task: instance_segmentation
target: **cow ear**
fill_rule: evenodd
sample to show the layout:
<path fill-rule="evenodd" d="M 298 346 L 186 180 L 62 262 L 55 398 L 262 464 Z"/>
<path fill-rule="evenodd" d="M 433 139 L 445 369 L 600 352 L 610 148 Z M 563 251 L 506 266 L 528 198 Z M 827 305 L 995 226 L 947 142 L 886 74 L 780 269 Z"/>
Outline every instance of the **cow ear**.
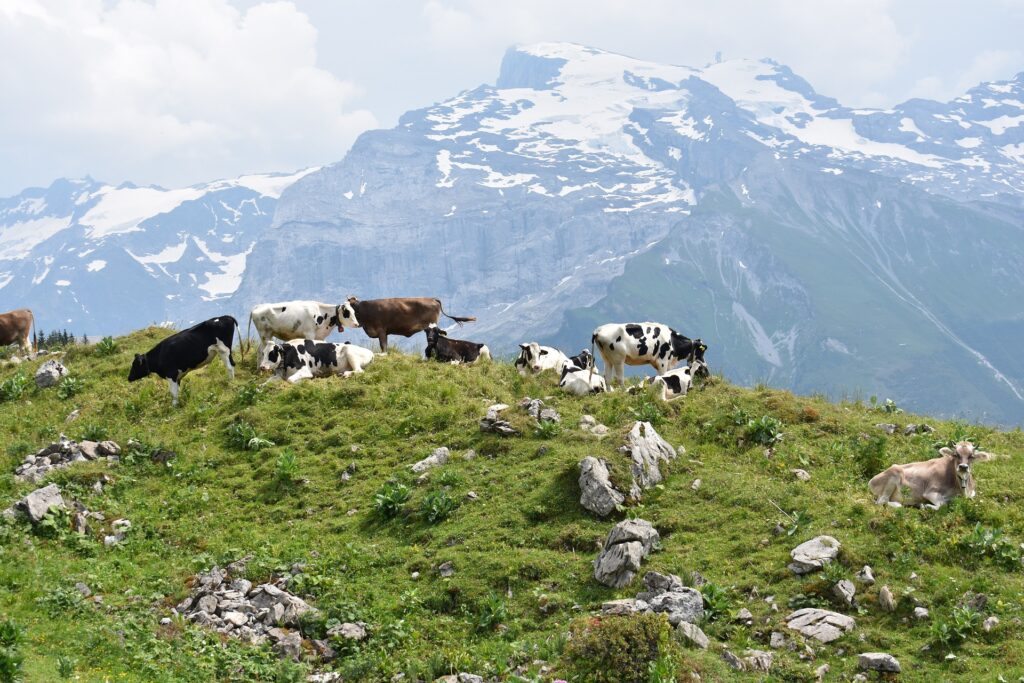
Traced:
<path fill-rule="evenodd" d="M 974 459 L 980 461 L 990 460 L 996 457 L 992 454 L 984 451 L 975 450 L 974 453 Z"/>
<path fill-rule="evenodd" d="M 530 345 L 526 343 L 522 343 L 519 345 L 522 350 L 527 350 L 529 346 Z"/>
<path fill-rule="evenodd" d="M 947 447 L 942 447 L 939 452 L 943 456 L 952 458 L 956 456 L 955 452 L 951 449 Z"/>

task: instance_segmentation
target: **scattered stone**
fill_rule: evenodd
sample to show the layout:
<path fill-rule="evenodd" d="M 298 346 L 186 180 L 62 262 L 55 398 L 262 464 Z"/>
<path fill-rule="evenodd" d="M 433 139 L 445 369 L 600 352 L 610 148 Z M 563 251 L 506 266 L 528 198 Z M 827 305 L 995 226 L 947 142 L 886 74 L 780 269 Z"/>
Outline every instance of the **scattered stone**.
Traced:
<path fill-rule="evenodd" d="M 452 561 L 447 561 L 438 566 L 438 573 L 441 578 L 449 578 L 455 575 L 455 570 Z"/>
<path fill-rule="evenodd" d="M 290 659 L 298 662 L 302 655 L 302 639 L 300 633 L 296 632 L 287 632 L 276 641 L 273 647 L 273 651 L 282 659 Z"/>
<path fill-rule="evenodd" d="M 690 577 L 690 585 L 694 587 L 699 588 L 707 584 L 708 582 L 706 578 L 699 572 L 695 570 L 691 572 Z"/>
<path fill-rule="evenodd" d="M 640 567 L 641 560 L 650 554 L 654 546 L 660 539 L 659 534 L 650 523 L 645 520 L 637 519 L 621 521 L 612 528 L 601 551 L 594 562 L 594 577 L 600 583 L 609 587 L 620 588 L 630 584 Z"/>
<path fill-rule="evenodd" d="M 561 415 L 556 411 L 550 408 L 545 408 L 542 400 L 526 397 L 518 404 L 521 408 L 525 409 L 528 414 L 533 417 L 539 422 L 561 422 Z"/>
<path fill-rule="evenodd" d="M 475 501 L 479 498 L 478 494 L 476 492 L 471 490 L 466 493 L 466 498 L 471 501 Z"/>
<path fill-rule="evenodd" d="M 876 424 L 875 427 L 885 432 L 890 435 L 894 434 L 898 428 L 896 424 L 888 423 L 883 423 L 881 424 Z"/>
<path fill-rule="evenodd" d="M 897 659 L 891 655 L 886 653 L 875 652 L 873 653 L 861 653 L 858 657 L 858 667 L 863 670 L 869 670 L 890 673 L 901 673 L 901 668 Z"/>
<path fill-rule="evenodd" d="M 983 630 L 987 633 L 991 632 L 998 625 L 1000 621 L 998 617 L 994 616 L 989 616 L 983 621 L 982 626 Z"/>
<path fill-rule="evenodd" d="M 63 364 L 53 358 L 45 362 L 36 370 L 35 377 L 35 382 L 38 389 L 45 389 L 55 386 L 64 377 L 68 375 L 68 370 Z"/>
<path fill-rule="evenodd" d="M 162 626 L 166 626 L 171 624 L 171 619 L 168 617 L 164 617 L 159 620 L 159 624 Z"/>
<path fill-rule="evenodd" d="M 449 460 L 450 452 L 447 447 L 441 447 L 436 449 L 426 458 L 414 464 L 411 468 L 414 473 L 422 473 L 434 467 L 446 464 Z"/>
<path fill-rule="evenodd" d="M 695 492 L 699 490 L 702 484 L 702 480 L 699 478 L 694 479 L 690 486 L 691 490 Z"/>
<path fill-rule="evenodd" d="M 626 444 L 618 449 L 631 459 L 631 474 L 633 479 L 629 494 L 633 498 L 639 500 L 643 491 L 660 483 L 664 479 L 659 466 L 661 462 L 670 462 L 677 457 L 676 450 L 660 436 L 649 422 L 636 421 L 626 437 Z"/>
<path fill-rule="evenodd" d="M 770 640 L 769 644 L 772 649 L 780 649 L 785 646 L 786 641 L 785 636 L 782 632 L 774 631 L 770 635 Z"/>
<path fill-rule="evenodd" d="M 368 634 L 366 626 L 363 622 L 345 622 L 331 628 L 326 632 L 329 636 L 341 638 L 352 641 L 358 642 L 366 639 Z"/>
<path fill-rule="evenodd" d="M 606 516 L 614 511 L 625 502 L 625 496 L 613 487 L 609 478 L 609 472 L 605 461 L 592 456 L 588 456 L 579 463 L 580 473 L 578 480 L 581 492 L 580 503 L 584 508 L 602 517 Z"/>
<path fill-rule="evenodd" d="M 739 610 L 735 616 L 733 621 L 750 625 L 753 621 L 753 615 L 750 610 L 744 607 Z"/>
<path fill-rule="evenodd" d="M 650 600 L 651 610 L 657 613 L 667 613 L 670 624 L 675 626 L 683 622 L 694 624 L 698 623 L 704 616 L 703 598 L 700 592 L 692 588 L 683 588 L 677 590 L 669 591 L 660 594 Z"/>
<path fill-rule="evenodd" d="M 908 436 L 916 434 L 918 430 L 918 425 L 912 423 L 905 426 L 902 433 L 906 436 Z"/>
<path fill-rule="evenodd" d="M 916 572 L 911 572 L 911 573 L 908 578 L 912 581 L 916 581 L 920 578 Z"/>
<path fill-rule="evenodd" d="M 879 605 L 884 612 L 893 613 L 896 608 L 896 602 L 893 593 L 887 585 L 884 585 L 879 592 L 878 601 Z"/>
<path fill-rule="evenodd" d="M 848 632 L 854 629 L 856 624 L 853 618 L 836 612 L 815 608 L 804 608 L 795 611 L 786 617 L 787 627 L 799 632 L 805 636 L 814 638 L 823 643 L 828 643 L 838 639 Z"/>
<path fill-rule="evenodd" d="M 487 408 L 486 414 L 488 418 L 493 419 L 497 419 L 498 415 L 503 411 L 509 408 L 509 405 L 502 403 L 494 404 Z"/>
<path fill-rule="evenodd" d="M 494 411 L 493 406 L 488 411 L 486 416 L 479 421 L 479 427 L 481 432 L 490 433 L 495 433 L 501 436 L 520 436 L 521 432 L 513 427 L 509 422 L 498 417 L 500 411 Z"/>
<path fill-rule="evenodd" d="M 583 431 L 589 431 L 598 424 L 596 419 L 593 415 L 585 414 L 581 416 L 577 426 Z"/>
<path fill-rule="evenodd" d="M 729 650 L 725 650 L 722 655 L 722 658 L 729 666 L 738 671 L 745 671 L 746 667 L 746 663 Z"/>
<path fill-rule="evenodd" d="M 603 424 L 598 424 L 590 430 L 590 433 L 599 439 L 601 439 L 608 435 L 609 431 L 610 431 L 608 427 Z"/>
<path fill-rule="evenodd" d="M 40 523 L 51 508 L 66 509 L 66 505 L 59 488 L 56 484 L 52 483 L 32 492 L 16 503 L 13 507 L 24 511 L 33 524 Z"/>
<path fill-rule="evenodd" d="M 75 409 L 69 413 L 65 419 L 65 423 L 70 423 L 74 421 L 79 417 L 80 413 L 80 409 Z"/>
<path fill-rule="evenodd" d="M 177 458 L 177 453 L 173 451 L 158 448 L 153 451 L 150 456 L 151 461 L 155 464 L 166 465 L 171 461 Z"/>
<path fill-rule="evenodd" d="M 914 618 L 920 620 L 927 619 L 929 616 L 929 610 L 923 607 L 915 607 L 913 614 Z"/>
<path fill-rule="evenodd" d="M 75 589 L 84 597 L 89 598 L 92 594 L 92 592 L 88 585 L 83 582 L 76 582 L 74 585 Z"/>
<path fill-rule="evenodd" d="M 767 651 L 753 650 L 746 650 L 744 660 L 747 666 L 748 670 L 769 673 L 773 662 L 773 653 Z"/>
<path fill-rule="evenodd" d="M 855 588 L 854 583 L 846 579 L 843 579 L 836 583 L 832 588 L 832 595 L 838 600 L 848 605 L 852 605 L 855 594 Z"/>
<path fill-rule="evenodd" d="M 603 602 L 601 608 L 602 614 L 610 616 L 621 616 L 638 613 L 651 611 L 649 604 L 642 600 L 629 598 Z"/>
<path fill-rule="evenodd" d="M 706 649 L 710 646 L 710 641 L 707 635 L 695 624 L 690 623 L 686 621 L 680 621 L 676 627 L 675 632 L 678 639 L 688 642 L 701 649 Z"/>
<path fill-rule="evenodd" d="M 827 664 L 823 664 L 817 668 L 814 673 L 816 682 L 821 683 L 826 675 L 830 672 L 830 666 Z"/>
<path fill-rule="evenodd" d="M 420 572 L 416 571 L 414 571 L 410 574 L 410 578 L 413 580 L 418 580 L 420 577 Z"/>
<path fill-rule="evenodd" d="M 120 447 L 112 441 L 106 441 L 101 443 L 85 440 L 76 443 L 62 434 L 58 441 L 42 448 L 34 454 L 26 455 L 20 465 L 15 469 L 14 476 L 16 481 L 40 482 L 52 470 L 65 468 L 77 462 L 96 460 L 105 457 L 109 460 L 120 453 Z"/>
<path fill-rule="evenodd" d="M 966 607 L 975 612 L 981 612 L 987 607 L 988 597 L 985 593 L 976 593 L 969 591 L 963 595 L 960 604 L 965 607 Z"/>
<path fill-rule="evenodd" d="M 811 475 L 805 470 L 799 468 L 790 470 L 798 480 L 806 482 L 811 480 Z"/>
<path fill-rule="evenodd" d="M 812 572 L 822 568 L 826 564 L 832 561 L 838 554 L 841 545 L 839 541 L 830 536 L 821 535 L 799 545 L 791 551 L 792 563 L 787 567 L 794 573 L 800 575 Z"/>
<path fill-rule="evenodd" d="M 875 579 L 872 568 L 868 565 L 864 565 L 860 571 L 856 575 L 857 580 L 866 585 L 872 585 L 875 583 Z"/>
<path fill-rule="evenodd" d="M 464 453 L 463 458 L 465 460 L 472 460 L 476 458 L 477 454 L 475 450 L 469 449 Z"/>

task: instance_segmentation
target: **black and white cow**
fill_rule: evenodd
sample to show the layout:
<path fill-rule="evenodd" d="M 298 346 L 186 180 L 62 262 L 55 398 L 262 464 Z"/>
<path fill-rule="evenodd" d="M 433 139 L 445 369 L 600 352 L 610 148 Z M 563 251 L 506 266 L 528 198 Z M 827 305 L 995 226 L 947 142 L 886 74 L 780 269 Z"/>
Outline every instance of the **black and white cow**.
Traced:
<path fill-rule="evenodd" d="M 703 360 L 707 346 L 699 339 L 691 339 L 676 332 L 666 325 L 654 322 L 618 324 L 613 323 L 600 326 L 593 331 L 592 342 L 600 353 L 605 365 L 604 376 L 609 385 L 617 379 L 620 384 L 624 383 L 623 373 L 624 365 L 651 365 L 659 375 L 663 375 L 684 360 Z"/>
<path fill-rule="evenodd" d="M 519 344 L 521 351 L 514 364 L 520 375 L 539 374 L 546 370 L 554 370 L 560 373 L 562 366 L 570 360 L 564 353 L 554 347 L 542 346 L 535 342 Z"/>
<path fill-rule="evenodd" d="M 177 406 L 180 381 L 187 373 L 205 365 L 219 355 L 223 362 L 230 378 L 234 379 L 234 362 L 231 352 L 234 332 L 239 327 L 234 317 L 226 315 L 207 320 L 188 329 L 174 334 L 161 341 L 145 354 L 136 354 L 128 376 L 128 381 L 133 382 L 154 373 L 168 381 L 172 399 L 172 405 Z"/>
<path fill-rule="evenodd" d="M 490 351 L 485 344 L 462 340 L 449 339 L 446 332 L 432 324 L 424 330 L 427 340 L 427 346 L 425 350 L 425 357 L 443 362 L 462 363 L 472 363 L 480 359 L 491 359 Z"/>
<path fill-rule="evenodd" d="M 260 365 L 260 370 L 273 372 L 281 379 L 296 383 L 304 379 L 337 375 L 348 377 L 362 372 L 366 365 L 373 361 L 374 353 L 368 349 L 347 343 L 321 342 L 307 339 L 290 341 L 270 345 L 265 358 Z"/>
<path fill-rule="evenodd" d="M 678 368 L 652 378 L 644 378 L 640 383 L 629 389 L 630 394 L 646 390 L 647 386 L 654 386 L 656 397 L 663 401 L 671 401 L 687 395 L 697 377 L 705 377 L 710 374 L 707 365 L 703 361 L 695 359 L 690 365 L 684 368 Z"/>
<path fill-rule="evenodd" d="M 309 339 L 317 341 L 322 341 L 327 338 L 335 326 L 340 334 L 346 327 L 353 328 L 360 325 L 349 302 L 336 305 L 314 301 L 288 301 L 276 303 L 260 304 L 251 309 L 249 324 L 255 327 L 259 340 L 259 351 L 256 362 L 259 368 L 265 360 L 270 344 L 275 337 L 284 341 Z"/>
<path fill-rule="evenodd" d="M 580 396 L 608 391 L 608 386 L 602 375 L 594 374 L 590 368 L 582 369 L 573 364 L 565 364 L 561 372 L 559 387 L 568 393 Z"/>
<path fill-rule="evenodd" d="M 584 348 L 580 353 L 567 359 L 565 364 L 558 369 L 561 375 L 566 367 L 571 367 L 581 370 L 588 370 L 594 366 L 594 357 L 590 350 Z"/>

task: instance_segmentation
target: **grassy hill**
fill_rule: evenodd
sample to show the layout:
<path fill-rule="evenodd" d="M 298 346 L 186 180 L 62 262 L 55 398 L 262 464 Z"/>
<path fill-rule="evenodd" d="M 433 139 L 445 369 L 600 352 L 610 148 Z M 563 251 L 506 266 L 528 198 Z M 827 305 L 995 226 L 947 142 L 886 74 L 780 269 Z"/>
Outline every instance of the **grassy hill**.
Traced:
<path fill-rule="evenodd" d="M 253 375 L 250 355 L 232 382 L 218 363 L 185 378 L 180 409 L 172 409 L 166 383 L 154 378 L 130 385 L 124 380 L 133 353 L 144 351 L 169 332 L 151 328 L 117 340 L 115 349 L 72 347 L 62 359 L 76 380 L 61 391 L 31 389 L 0 404 L 0 508 L 36 488 L 10 476 L 24 455 L 66 435 L 142 442 L 116 465 L 83 463 L 49 474 L 66 495 L 105 515 L 84 538 L 63 527 L 33 530 L 27 522 L 0 521 L 0 620 L 18 626 L 25 681 L 55 681 L 64 673 L 83 681 L 296 680 L 298 666 L 279 663 L 266 647 L 252 647 L 179 620 L 160 626 L 198 572 L 251 554 L 246 576 L 260 582 L 298 562 L 306 567 L 292 585 L 329 619 L 367 622 L 371 637 L 328 666 L 350 680 L 429 680 L 454 670 L 511 680 L 578 680 L 581 669 L 565 636 L 573 623 L 584 623 L 606 600 L 636 595 L 642 581 L 617 591 L 594 582 L 591 563 L 612 524 L 627 515 L 649 519 L 661 533 L 661 546 L 643 568 L 688 576 L 696 570 L 714 585 L 703 592 L 721 616 L 702 625 L 713 641 L 709 651 L 662 643 L 663 668 L 676 668 L 678 679 L 810 681 L 823 662 L 831 667 L 825 680 L 850 680 L 859 652 L 886 651 L 900 658 L 904 681 L 1015 680 L 1024 675 L 1024 573 L 1019 562 L 1024 531 L 1018 460 L 1024 452 L 1023 434 L 931 420 L 935 434 L 884 436 L 875 423 L 927 421 L 857 403 L 833 403 L 763 387 L 743 389 L 721 379 L 668 406 L 622 392 L 579 399 L 558 393 L 553 376 L 523 379 L 505 362 L 458 368 L 396 353 L 378 359 L 360 377 L 265 385 Z M 934 443 L 968 433 L 990 451 L 1011 457 L 977 465 L 978 497 L 934 511 L 875 507 L 865 483 L 882 465 L 934 457 Z M 663 438 L 687 451 L 671 465 L 666 483 L 614 519 L 599 520 L 579 506 L 578 463 L 587 454 L 615 461 L 622 438 L 637 417 L 652 421 Z M 813 644 L 814 660 L 803 660 L 804 648 L 777 650 L 771 675 L 735 672 L 722 659 L 722 650 L 766 649 L 773 629 L 798 642 L 782 621 L 792 606 L 827 605 L 829 582 L 848 576 L 870 563 L 878 580 L 871 588 L 859 583 L 856 607 L 831 607 L 857 618 L 857 630 L 831 645 Z M 843 543 L 839 565 L 801 579 L 786 570 L 791 547 L 822 533 Z M 480 433 L 477 422 L 494 402 L 505 402 L 523 437 L 504 438 Z M 516 404 L 523 396 L 542 397 L 563 416 L 560 430 L 536 430 Z M 374 511 L 374 496 L 389 479 L 406 483 L 412 492 L 399 515 L 387 520 Z M 747 423 L 764 415 L 782 420 L 784 435 L 771 458 L 750 438 Z M 453 459 L 419 484 L 409 466 L 442 445 L 452 449 Z M 443 490 L 458 505 L 446 519 L 431 522 L 422 501 L 438 501 Z M 133 523 L 123 544 L 105 548 L 101 537 L 119 516 Z M 955 609 L 967 591 L 987 594 L 988 603 L 978 618 Z M 582 414 L 592 414 L 612 431 L 600 442 L 575 426 Z M 896 613 L 884 613 L 876 603 L 880 586 L 889 585 L 899 601 Z M 40 361 L 0 368 L 0 383 L 21 373 L 29 379 Z M 154 464 L 145 454 L 159 446 L 179 454 L 169 465 Z M 754 615 L 754 626 L 736 624 L 732 616 L 744 606 Z M 989 634 L 981 630 L 979 618 L 994 615 L 1001 621 Z M 82 598 L 75 582 L 86 583 L 102 602 Z M 113 480 L 100 494 L 91 485 L 105 473 Z M 915 604 L 931 610 L 928 620 L 911 618 Z M 441 579 L 436 567 L 451 561 L 455 575 Z M 794 467 L 810 472 L 808 483 L 794 477 Z"/>

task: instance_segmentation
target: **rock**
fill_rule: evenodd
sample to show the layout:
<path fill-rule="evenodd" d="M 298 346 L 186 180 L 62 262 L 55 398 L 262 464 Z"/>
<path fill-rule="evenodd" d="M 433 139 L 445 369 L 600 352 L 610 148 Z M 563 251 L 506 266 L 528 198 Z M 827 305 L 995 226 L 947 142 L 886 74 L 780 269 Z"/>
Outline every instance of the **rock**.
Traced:
<path fill-rule="evenodd" d="M 581 416 L 581 417 L 578 423 L 579 428 L 584 431 L 588 431 L 592 428 L 597 424 L 596 418 L 591 415 L 585 414 Z"/>
<path fill-rule="evenodd" d="M 621 521 L 612 528 L 601 551 L 594 562 L 594 577 L 598 582 L 610 587 L 621 588 L 630 583 L 639 569 L 641 560 L 647 556 L 660 539 L 659 534 L 649 522 L 638 519 Z"/>
<path fill-rule="evenodd" d="M 725 650 L 722 655 L 722 658 L 729 666 L 738 671 L 744 671 L 746 668 L 746 664 L 738 657 L 729 650 Z"/>
<path fill-rule="evenodd" d="M 358 642 L 364 640 L 368 635 L 365 626 L 362 622 L 345 622 L 329 629 L 326 633 L 330 636 Z"/>
<path fill-rule="evenodd" d="M 844 579 L 837 582 L 832 588 L 832 595 L 838 600 L 847 605 L 852 605 L 855 594 L 855 587 L 853 583 L 846 579 Z"/>
<path fill-rule="evenodd" d="M 99 443 L 98 448 L 100 454 L 106 456 L 119 456 L 121 453 L 121 449 L 119 445 L 112 441 L 107 440 Z"/>
<path fill-rule="evenodd" d="M 898 428 L 896 424 L 888 423 L 883 423 L 881 424 L 876 424 L 875 427 L 885 432 L 890 435 L 894 434 Z"/>
<path fill-rule="evenodd" d="M 626 497 L 620 492 L 614 488 L 609 479 L 609 473 L 606 462 L 593 456 L 588 456 L 579 463 L 580 473 L 578 481 L 581 490 L 580 503 L 582 507 L 600 516 L 607 516 L 624 503 Z"/>
<path fill-rule="evenodd" d="M 734 621 L 737 622 L 747 624 L 751 623 L 753 620 L 753 616 L 749 609 L 744 607 L 740 609 L 734 617 Z"/>
<path fill-rule="evenodd" d="M 774 631 L 770 635 L 770 640 L 769 644 L 772 649 L 780 649 L 785 646 L 786 641 L 785 636 L 782 632 Z"/>
<path fill-rule="evenodd" d="M 602 424 L 598 424 L 590 430 L 590 433 L 600 439 L 608 435 L 609 431 L 610 431 L 608 427 Z"/>
<path fill-rule="evenodd" d="M 989 616 L 983 621 L 982 626 L 983 630 L 987 633 L 991 632 L 998 625 L 1000 621 L 998 617 L 994 616 Z"/>
<path fill-rule="evenodd" d="M 814 673 L 816 682 L 821 683 L 826 675 L 830 672 L 830 666 L 827 664 L 823 664 L 817 668 Z"/>
<path fill-rule="evenodd" d="M 414 571 L 410 574 L 410 578 L 413 580 L 418 580 L 420 577 L 420 572 L 416 571 Z"/>
<path fill-rule="evenodd" d="M 245 625 L 248 621 L 248 616 L 242 612 L 234 611 L 228 611 L 223 614 L 223 619 L 234 626 L 240 626 Z"/>
<path fill-rule="evenodd" d="M 51 508 L 66 509 L 66 505 L 62 497 L 58 486 L 52 483 L 34 491 L 18 502 L 16 506 L 25 512 L 32 523 L 39 523 Z"/>
<path fill-rule="evenodd" d="M 878 603 L 882 610 L 889 613 L 894 612 L 896 608 L 896 601 L 889 587 L 886 585 L 879 590 Z"/>
<path fill-rule="evenodd" d="M 915 607 L 913 614 L 914 618 L 920 620 L 927 619 L 929 616 L 929 610 L 923 607 Z"/>
<path fill-rule="evenodd" d="M 855 620 L 848 616 L 827 610 L 815 608 L 804 608 L 795 611 L 786 617 L 787 627 L 800 633 L 805 636 L 814 638 L 823 643 L 828 643 L 836 640 L 855 628 Z"/>
<path fill-rule="evenodd" d="M 650 607 L 648 603 L 639 599 L 627 598 L 625 599 L 613 600 L 602 603 L 601 608 L 602 614 L 610 616 L 620 616 L 650 611 Z"/>
<path fill-rule="evenodd" d="M 99 449 L 99 445 L 96 441 L 84 440 L 78 443 L 78 448 L 84 457 L 89 460 L 94 460 L 100 457 Z"/>
<path fill-rule="evenodd" d="M 501 403 L 497 403 L 492 405 L 487 408 L 486 415 L 488 419 L 496 420 L 501 412 L 509 408 L 508 404 Z"/>
<path fill-rule="evenodd" d="M 901 668 L 897 659 L 891 655 L 886 653 L 875 652 L 873 653 L 862 653 L 858 655 L 858 667 L 863 670 L 868 670 L 891 673 L 901 673 Z"/>
<path fill-rule="evenodd" d="M 810 481 L 811 477 L 809 473 L 805 470 L 799 468 L 790 470 L 798 480 L 806 482 L 806 481 Z"/>
<path fill-rule="evenodd" d="M 746 650 L 744 660 L 747 666 L 747 670 L 768 673 L 772 667 L 773 659 L 773 653 L 767 651 L 753 650 Z"/>
<path fill-rule="evenodd" d="M 836 557 L 841 546 L 840 542 L 831 536 L 821 535 L 799 545 L 791 551 L 791 557 L 793 561 L 789 566 L 790 570 L 799 575 L 808 573 L 820 569 Z"/>
<path fill-rule="evenodd" d="M 126 519 L 117 519 L 112 521 L 112 526 L 113 530 L 120 532 L 124 532 L 128 531 L 131 527 L 131 522 Z"/>
<path fill-rule="evenodd" d="M 698 623 L 704 616 L 703 598 L 701 593 L 691 588 L 682 588 L 681 590 L 662 593 L 651 599 L 649 603 L 652 611 L 667 614 L 670 624 L 675 626 L 682 622 L 686 622 L 694 624 Z"/>
<path fill-rule="evenodd" d="M 917 433 L 919 428 L 917 424 L 912 423 L 905 426 L 903 430 L 903 435 L 908 436 L 913 435 Z"/>
<path fill-rule="evenodd" d="M 243 578 L 239 578 L 231 581 L 231 587 L 244 595 L 248 595 L 251 590 L 253 585 L 251 581 Z"/>
<path fill-rule="evenodd" d="M 162 449 L 155 449 L 150 456 L 150 460 L 155 464 L 166 465 L 172 460 L 177 458 L 177 453 L 173 451 Z"/>
<path fill-rule="evenodd" d="M 477 454 L 475 450 L 469 449 L 463 454 L 463 459 L 468 461 L 476 458 Z"/>
<path fill-rule="evenodd" d="M 662 593 L 674 591 L 682 591 L 685 587 L 680 577 L 672 574 L 663 574 L 651 571 L 644 574 L 643 581 L 645 587 L 649 593 L 650 598 Z"/>
<path fill-rule="evenodd" d="M 695 492 L 699 490 L 702 484 L 702 480 L 699 478 L 694 479 L 690 486 L 691 490 Z"/>
<path fill-rule="evenodd" d="M 455 575 L 455 571 L 452 561 L 447 561 L 438 566 L 438 573 L 441 578 L 449 578 Z"/>
<path fill-rule="evenodd" d="M 866 585 L 873 585 L 875 582 L 875 578 L 872 569 L 869 565 L 864 565 L 860 571 L 856 575 L 857 580 Z"/>
<path fill-rule="evenodd" d="M 326 640 L 315 639 L 311 639 L 311 643 L 314 651 L 319 660 L 326 662 L 332 661 L 337 658 L 337 653 Z"/>
<path fill-rule="evenodd" d="M 206 595 L 199 598 L 197 605 L 199 610 L 212 614 L 216 612 L 218 604 L 217 598 L 212 595 Z"/>
<path fill-rule="evenodd" d="M 64 377 L 68 375 L 68 371 L 66 367 L 58 361 L 54 359 L 50 359 L 43 363 L 35 372 L 35 381 L 37 388 L 42 389 L 53 387 Z"/>
<path fill-rule="evenodd" d="M 289 632 L 277 641 L 273 647 L 274 652 L 282 659 L 290 659 L 298 662 L 302 654 L 302 640 L 300 634 L 296 632 Z"/>
<path fill-rule="evenodd" d="M 481 432 L 491 433 L 495 433 L 501 436 L 511 437 L 512 436 L 520 436 L 521 432 L 515 429 L 508 421 L 492 418 L 489 416 L 479 420 L 479 427 Z"/>
<path fill-rule="evenodd" d="M 987 607 L 988 597 L 985 593 L 976 593 L 969 591 L 963 595 L 960 604 L 964 607 L 966 607 L 975 612 L 981 612 Z"/>
<path fill-rule="evenodd" d="M 65 421 L 66 423 L 70 423 L 78 419 L 80 415 L 80 409 L 74 409 L 66 416 Z"/>
<path fill-rule="evenodd" d="M 159 624 L 162 626 L 166 626 L 171 624 L 171 619 L 168 617 L 164 617 L 159 620 Z"/>
<path fill-rule="evenodd" d="M 664 479 L 659 466 L 661 462 L 670 462 L 676 458 L 676 450 L 661 438 L 649 422 L 636 421 L 626 437 L 626 444 L 618 449 L 631 459 L 631 473 L 633 480 L 629 494 L 632 498 L 639 499 L 643 491 L 660 483 Z"/>
<path fill-rule="evenodd" d="M 471 501 L 475 501 L 479 498 L 478 494 L 476 492 L 471 490 L 466 493 L 466 498 Z"/>
<path fill-rule="evenodd" d="M 426 458 L 412 465 L 412 471 L 415 473 L 422 473 L 431 468 L 446 464 L 449 459 L 450 453 L 448 447 L 441 447 L 436 449 Z"/>
<path fill-rule="evenodd" d="M 464 672 L 462 672 L 457 675 L 457 683 L 484 683 L 484 680 L 481 676 Z"/>
<path fill-rule="evenodd" d="M 697 625 L 684 621 L 680 621 L 676 627 L 675 632 L 678 639 L 684 642 L 688 642 L 701 649 L 708 649 L 710 641 L 706 634 Z"/>

